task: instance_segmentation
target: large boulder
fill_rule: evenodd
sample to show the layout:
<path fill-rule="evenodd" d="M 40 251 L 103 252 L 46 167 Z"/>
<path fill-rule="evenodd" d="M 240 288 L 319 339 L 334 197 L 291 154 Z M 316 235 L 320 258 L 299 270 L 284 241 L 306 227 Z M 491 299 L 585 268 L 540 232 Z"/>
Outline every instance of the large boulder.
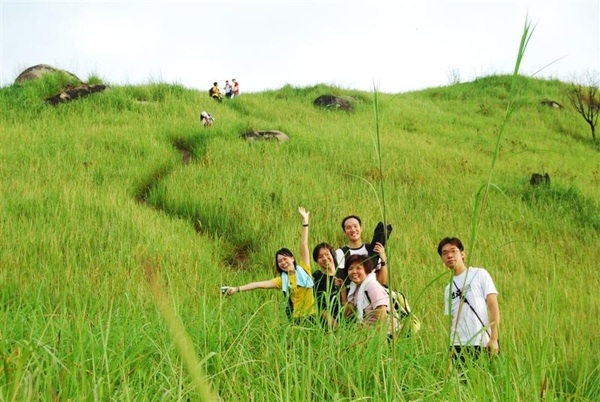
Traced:
<path fill-rule="evenodd" d="M 67 85 L 64 87 L 62 91 L 46 99 L 46 103 L 48 103 L 52 105 L 56 105 L 90 95 L 94 93 L 100 92 L 105 90 L 108 86 L 101 84 L 91 85 L 84 83 L 75 86 Z"/>
<path fill-rule="evenodd" d="M 61 72 L 76 82 L 82 82 L 79 78 L 73 74 L 67 71 L 58 69 L 46 64 L 40 64 L 28 68 L 21 73 L 15 80 L 15 83 L 23 83 L 27 81 L 38 79 L 45 74 Z"/>
<path fill-rule="evenodd" d="M 314 106 L 319 107 L 330 109 L 337 109 L 344 110 L 348 111 L 353 109 L 352 103 L 348 100 L 344 98 L 338 96 L 332 95 L 323 95 L 315 99 L 313 103 Z"/>
<path fill-rule="evenodd" d="M 281 141 L 288 141 L 289 139 L 288 135 L 280 131 L 276 130 L 263 130 L 259 131 L 253 131 L 243 134 L 243 137 L 250 141 L 260 140 Z"/>

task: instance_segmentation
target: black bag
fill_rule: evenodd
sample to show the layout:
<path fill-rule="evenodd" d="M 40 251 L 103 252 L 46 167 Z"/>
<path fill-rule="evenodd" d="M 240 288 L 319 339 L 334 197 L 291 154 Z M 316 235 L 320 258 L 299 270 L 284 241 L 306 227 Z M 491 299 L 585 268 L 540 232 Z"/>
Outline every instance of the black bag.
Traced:
<path fill-rule="evenodd" d="M 377 242 L 383 244 L 381 245 L 385 247 L 387 241 L 393 228 L 391 224 L 389 224 L 385 228 L 383 222 L 378 222 L 378 223 L 374 231 L 373 236 L 371 243 L 367 245 L 367 249 L 370 257 L 376 254 L 373 250 L 374 247 Z"/>

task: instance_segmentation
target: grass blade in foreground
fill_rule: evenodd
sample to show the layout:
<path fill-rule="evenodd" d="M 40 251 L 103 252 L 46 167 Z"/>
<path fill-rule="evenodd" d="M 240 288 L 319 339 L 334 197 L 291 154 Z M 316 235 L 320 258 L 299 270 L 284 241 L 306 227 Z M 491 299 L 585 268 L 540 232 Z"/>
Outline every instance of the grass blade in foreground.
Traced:
<path fill-rule="evenodd" d="M 142 266 L 151 292 L 158 309 L 163 317 L 169 329 L 170 334 L 185 364 L 192 379 L 192 387 L 197 391 L 200 396 L 202 401 L 217 401 L 220 399 L 212 393 L 211 388 L 203 373 L 193 345 L 182 323 L 177 317 L 175 312 L 169 302 L 167 295 L 161 286 L 158 277 L 158 267 L 151 261 L 146 258 L 143 258 Z"/>

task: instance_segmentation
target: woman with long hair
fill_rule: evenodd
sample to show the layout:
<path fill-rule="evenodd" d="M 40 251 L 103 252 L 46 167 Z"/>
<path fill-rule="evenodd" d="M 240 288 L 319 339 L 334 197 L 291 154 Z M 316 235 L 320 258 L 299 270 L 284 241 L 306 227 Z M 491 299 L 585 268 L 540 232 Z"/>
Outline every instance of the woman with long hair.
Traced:
<path fill-rule="evenodd" d="M 272 279 L 264 281 L 250 283 L 235 287 L 227 287 L 226 294 L 230 296 L 238 292 L 247 291 L 258 289 L 280 289 L 289 302 L 286 311 L 291 318 L 295 321 L 301 321 L 305 319 L 312 319 L 315 314 L 315 302 L 313 292 L 314 281 L 311 275 L 310 259 L 309 255 L 308 240 L 309 212 L 300 206 L 298 210 L 302 218 L 301 261 L 298 263 L 291 251 L 287 248 L 281 248 L 275 254 L 275 268 L 280 275 Z"/>

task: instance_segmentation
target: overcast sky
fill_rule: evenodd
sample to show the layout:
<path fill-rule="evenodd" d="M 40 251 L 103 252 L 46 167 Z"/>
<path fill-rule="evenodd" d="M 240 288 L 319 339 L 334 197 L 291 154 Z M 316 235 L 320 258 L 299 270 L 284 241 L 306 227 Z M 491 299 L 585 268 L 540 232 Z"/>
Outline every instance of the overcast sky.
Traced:
<path fill-rule="evenodd" d="M 444 0 L 367 0 L 243 1 L 239 0 L 199 1 L 0 1 L 1 42 L 0 86 L 9 86 L 25 68 L 38 64 L 47 64 L 72 72 L 85 82 L 92 74 L 113 85 L 145 84 L 151 82 L 179 83 L 187 87 L 205 90 L 216 80 L 222 88 L 225 79 L 237 78 L 243 91 L 260 91 L 279 88 L 284 85 L 304 86 L 322 83 L 369 91 L 376 87 L 383 92 L 401 92 L 446 85 L 458 78 L 464 82 L 486 75 L 512 73 L 526 17 L 535 28 L 521 68 L 522 74 L 570 80 L 600 70 L 600 1 L 510 0 L 497 1 L 487 0 L 458 1 Z"/>

